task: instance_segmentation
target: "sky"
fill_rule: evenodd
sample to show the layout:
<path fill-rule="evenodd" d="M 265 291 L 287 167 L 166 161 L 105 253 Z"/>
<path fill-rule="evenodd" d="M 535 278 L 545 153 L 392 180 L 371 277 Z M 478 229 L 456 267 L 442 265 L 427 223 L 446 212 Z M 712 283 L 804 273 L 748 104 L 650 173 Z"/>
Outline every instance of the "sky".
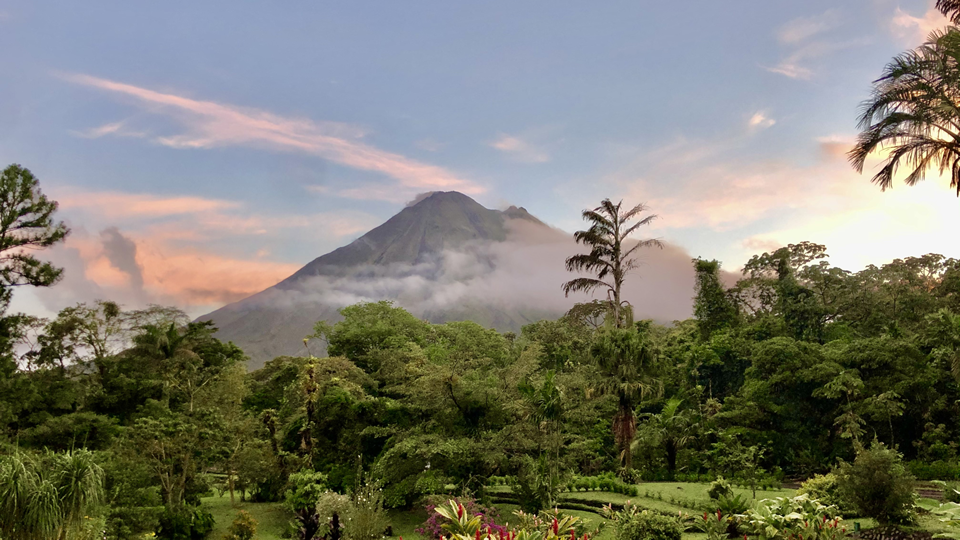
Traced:
<path fill-rule="evenodd" d="M 61 2 L 0 0 L 0 166 L 18 162 L 34 173 L 73 231 L 65 244 L 43 255 L 66 269 L 64 282 L 46 291 L 17 291 L 14 308 L 44 316 L 79 301 L 113 297 L 131 308 L 153 303 L 177 305 L 195 316 L 269 287 L 310 261 L 387 220 L 420 192 L 460 190 L 492 209 L 515 204 L 569 233 L 582 227 L 580 212 L 605 198 L 646 203 L 659 218 L 644 232 L 735 270 L 754 254 L 804 239 L 827 245 L 833 264 L 850 270 L 932 252 L 960 258 L 953 231 L 960 229 L 960 203 L 941 177 L 883 192 L 849 166 L 844 156 L 857 132 L 856 112 L 886 63 L 946 23 L 928 0 L 860 0 L 635 2 L 512 1 L 464 2 Z"/>

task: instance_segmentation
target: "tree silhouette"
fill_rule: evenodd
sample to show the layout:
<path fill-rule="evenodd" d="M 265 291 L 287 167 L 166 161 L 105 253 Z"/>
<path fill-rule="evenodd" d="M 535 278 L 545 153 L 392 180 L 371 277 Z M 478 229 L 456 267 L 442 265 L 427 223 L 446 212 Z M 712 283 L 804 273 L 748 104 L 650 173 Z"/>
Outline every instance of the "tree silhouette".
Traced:
<path fill-rule="evenodd" d="M 956 90 L 960 85 L 960 31 L 955 26 L 932 33 L 926 42 L 916 49 L 901 54 L 885 67 L 883 75 L 875 81 L 871 98 L 864 102 L 859 120 L 860 133 L 855 146 L 847 155 L 857 172 L 862 172 L 868 156 L 879 150 L 890 151 L 872 180 L 884 190 L 892 186 L 895 174 L 901 165 L 913 170 L 905 178 L 906 185 L 913 185 L 923 179 L 928 170 L 936 169 L 942 174 L 949 171 L 952 186 L 960 197 L 960 95 Z"/>
<path fill-rule="evenodd" d="M 580 277 L 564 283 L 562 287 L 567 297 L 572 292 L 591 292 L 597 289 L 607 289 L 607 298 L 615 327 L 620 328 L 624 327 L 623 307 L 630 304 L 623 300 L 621 295 L 622 285 L 627 274 L 639 266 L 633 255 L 639 248 L 653 246 L 663 248 L 658 239 L 644 239 L 629 247 L 624 245 L 626 239 L 640 227 L 650 223 L 658 216 L 650 215 L 630 225 L 630 221 L 648 208 L 642 203 L 627 210 L 622 210 L 622 201 L 615 204 L 605 198 L 597 208 L 583 211 L 582 217 L 590 223 L 589 229 L 574 233 L 575 241 L 590 247 L 590 253 L 574 255 L 566 259 L 565 264 L 567 271 L 592 273 L 596 277 Z"/>

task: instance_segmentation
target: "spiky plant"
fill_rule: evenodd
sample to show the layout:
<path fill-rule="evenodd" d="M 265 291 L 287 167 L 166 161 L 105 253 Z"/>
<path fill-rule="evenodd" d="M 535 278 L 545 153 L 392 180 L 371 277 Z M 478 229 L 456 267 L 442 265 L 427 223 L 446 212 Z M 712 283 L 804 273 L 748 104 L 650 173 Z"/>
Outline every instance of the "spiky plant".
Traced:
<path fill-rule="evenodd" d="M 83 518 L 102 502 L 104 494 L 104 473 L 88 450 L 80 450 L 62 454 L 51 454 L 42 460 L 24 452 L 18 451 L 0 458 L 0 537 L 9 540 L 64 540 L 81 529 Z"/>
<path fill-rule="evenodd" d="M 92 452 L 82 449 L 55 456 L 56 466 L 56 479 L 65 528 L 77 530 L 82 526 L 83 518 L 91 508 L 97 507 L 103 502 L 105 477 L 103 469 L 96 463 Z"/>
<path fill-rule="evenodd" d="M 882 76 L 874 82 L 872 96 L 863 103 L 859 121 L 860 132 L 855 146 L 847 155 L 857 172 L 862 172 L 868 156 L 881 149 L 889 151 L 872 180 L 884 190 L 892 186 L 895 175 L 902 165 L 911 170 L 905 178 L 906 184 L 913 185 L 923 179 L 929 170 L 936 169 L 942 174 L 949 171 L 952 186 L 960 197 L 960 31 L 955 26 L 931 33 L 925 44 L 898 56 L 886 66 Z"/>
<path fill-rule="evenodd" d="M 622 286 L 627 274 L 638 267 L 637 259 L 633 255 L 640 248 L 653 246 L 663 248 L 658 239 L 639 240 L 631 246 L 625 245 L 627 238 L 639 228 L 652 222 L 658 216 L 650 215 L 632 224 L 629 223 L 648 208 L 642 203 L 626 210 L 622 209 L 622 201 L 615 204 L 609 199 L 604 199 L 596 209 L 583 211 L 582 217 L 591 224 L 588 229 L 574 233 L 575 241 L 589 247 L 591 252 L 568 257 L 565 262 L 566 270 L 573 272 L 588 272 L 596 277 L 580 277 L 564 283 L 562 287 L 567 297 L 572 292 L 590 292 L 605 288 L 614 326 L 618 328 L 624 326 L 625 319 L 621 314 L 629 303 L 622 299 Z"/>

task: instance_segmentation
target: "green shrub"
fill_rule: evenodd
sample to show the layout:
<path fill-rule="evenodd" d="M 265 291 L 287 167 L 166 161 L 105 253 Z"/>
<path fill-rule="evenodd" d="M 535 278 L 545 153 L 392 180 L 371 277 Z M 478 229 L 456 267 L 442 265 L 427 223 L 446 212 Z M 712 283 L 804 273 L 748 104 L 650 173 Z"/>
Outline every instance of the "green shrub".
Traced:
<path fill-rule="evenodd" d="M 800 487 L 797 491 L 798 495 L 803 494 L 807 494 L 812 498 L 827 506 L 836 506 L 843 515 L 850 516 L 856 511 L 843 498 L 841 494 L 838 476 L 834 472 L 822 475 L 816 475 L 802 483 Z"/>
<path fill-rule="evenodd" d="M 559 479 L 551 475 L 546 460 L 542 457 L 536 461 L 529 456 L 522 456 L 520 461 L 514 485 L 512 486 L 513 492 L 517 495 L 519 504 L 522 510 L 534 514 L 545 508 L 550 507 L 557 498 L 560 492 L 560 484 Z M 600 483 L 595 477 L 592 482 Z"/>
<path fill-rule="evenodd" d="M 215 521 L 211 513 L 202 508 L 185 507 L 175 510 L 165 510 L 159 519 L 159 526 L 156 532 L 156 537 L 165 540 L 202 540 L 208 537 L 215 525 Z"/>
<path fill-rule="evenodd" d="M 682 528 L 677 518 L 670 517 L 644 510 L 616 522 L 616 531 L 615 536 L 616 540 L 681 540 Z"/>
<path fill-rule="evenodd" d="M 945 482 L 943 485 L 943 501 L 947 502 L 960 503 L 960 483 L 956 482 Z"/>
<path fill-rule="evenodd" d="M 717 508 L 723 515 L 742 514 L 748 510 L 750 506 L 747 500 L 741 495 L 722 495 L 717 501 Z"/>
<path fill-rule="evenodd" d="M 708 494 L 711 499 L 719 500 L 723 495 L 728 497 L 733 495 L 733 490 L 729 482 L 722 477 L 718 477 L 715 481 L 711 483 L 708 489 Z"/>
<path fill-rule="evenodd" d="M 228 533 L 224 535 L 223 540 L 250 540 L 254 538 L 257 530 L 257 521 L 247 512 L 241 509 L 228 529 Z"/>
<path fill-rule="evenodd" d="M 842 463 L 837 474 L 841 496 L 862 516 L 875 518 L 880 524 L 901 523 L 909 523 L 915 518 L 913 509 L 915 498 L 914 489 L 915 479 L 906 469 L 898 452 L 887 448 L 881 443 L 874 442 L 869 449 L 862 450 L 853 463 Z"/>
<path fill-rule="evenodd" d="M 789 540 L 799 538 L 807 540 L 840 540 L 845 537 L 846 532 L 836 507 L 826 506 L 806 494 L 790 498 L 781 497 L 761 501 L 755 509 L 748 510 L 740 524 L 741 527 L 758 536 L 760 540 Z M 709 536 L 709 540 L 717 539 Z"/>
<path fill-rule="evenodd" d="M 389 524 L 386 512 L 383 507 L 383 494 L 378 483 L 367 483 L 353 494 L 352 503 L 346 517 L 345 536 L 350 540 L 375 540 L 381 538 Z"/>
<path fill-rule="evenodd" d="M 349 497 L 333 492 L 329 491 L 322 494 L 319 498 L 316 504 L 316 525 L 318 528 L 314 531 L 317 537 L 331 537 L 330 524 L 334 514 L 338 514 L 338 520 L 342 529 L 346 516 L 351 508 L 351 502 Z"/>
<path fill-rule="evenodd" d="M 922 481 L 937 480 L 960 480 L 960 463 L 955 462 L 939 461 L 928 462 L 920 461 L 912 461 L 907 463 L 907 468 L 917 479 Z"/>

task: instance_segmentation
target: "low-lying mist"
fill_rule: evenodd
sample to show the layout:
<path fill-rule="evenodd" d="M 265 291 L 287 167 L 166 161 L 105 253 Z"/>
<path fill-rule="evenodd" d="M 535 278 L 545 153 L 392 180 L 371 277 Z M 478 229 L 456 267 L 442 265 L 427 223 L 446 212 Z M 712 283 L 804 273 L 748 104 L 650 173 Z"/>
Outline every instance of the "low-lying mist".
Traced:
<path fill-rule="evenodd" d="M 506 242 L 471 242 L 456 250 L 447 250 L 417 264 L 370 265 L 345 269 L 329 269 L 331 274 L 303 278 L 283 289 L 274 288 L 252 299 L 260 306 L 281 310 L 302 309 L 310 305 L 338 308 L 364 301 L 392 300 L 417 316 L 433 319 L 445 313 L 462 311 L 465 306 L 483 306 L 505 312 L 535 312 L 560 316 L 577 302 L 590 301 L 590 296 L 580 294 L 565 298 L 560 285 L 575 276 L 564 269 L 566 257 L 584 250 L 569 234 L 521 219 L 508 219 L 508 234 Z M 627 277 L 623 297 L 633 304 L 636 318 L 649 318 L 664 322 L 687 318 L 691 315 L 694 277 L 691 256 L 680 247 L 665 243 L 663 249 L 649 248 L 637 251 L 641 267 Z"/>

